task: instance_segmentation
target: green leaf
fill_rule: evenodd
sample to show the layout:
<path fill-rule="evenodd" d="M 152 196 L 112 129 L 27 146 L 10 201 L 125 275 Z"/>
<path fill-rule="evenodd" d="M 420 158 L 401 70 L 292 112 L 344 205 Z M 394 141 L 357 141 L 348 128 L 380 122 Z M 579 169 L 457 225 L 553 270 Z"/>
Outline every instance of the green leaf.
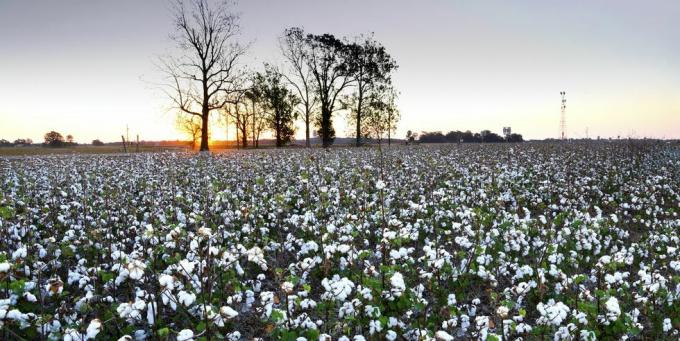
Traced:
<path fill-rule="evenodd" d="M 165 337 L 169 335 L 169 328 L 167 327 L 165 327 L 158 330 L 158 336 L 163 337 Z"/>

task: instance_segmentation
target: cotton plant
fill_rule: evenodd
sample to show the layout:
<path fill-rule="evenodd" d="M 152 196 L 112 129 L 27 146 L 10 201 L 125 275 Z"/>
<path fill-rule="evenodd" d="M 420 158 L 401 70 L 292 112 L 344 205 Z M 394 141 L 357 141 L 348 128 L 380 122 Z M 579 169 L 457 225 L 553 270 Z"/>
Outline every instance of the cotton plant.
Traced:
<path fill-rule="evenodd" d="M 371 149 L 244 151 L 204 158 L 186 152 L 120 156 L 45 156 L 2 161 L 6 166 L 0 179 L 0 326 L 22 338 L 121 339 L 162 338 L 193 339 L 220 335 L 229 340 L 276 338 L 317 340 L 338 339 L 536 339 L 677 339 L 680 328 L 679 236 L 680 164 L 667 146 L 654 146 L 642 155 L 614 143 L 589 146 L 528 144 L 510 147 L 505 145 L 416 146 Z"/>

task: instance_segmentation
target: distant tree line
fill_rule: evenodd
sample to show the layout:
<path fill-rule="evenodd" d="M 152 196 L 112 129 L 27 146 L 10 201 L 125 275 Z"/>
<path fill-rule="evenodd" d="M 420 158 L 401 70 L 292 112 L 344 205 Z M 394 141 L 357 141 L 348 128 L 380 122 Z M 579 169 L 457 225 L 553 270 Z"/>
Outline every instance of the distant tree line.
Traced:
<path fill-rule="evenodd" d="M 0 139 L 0 147 L 25 146 L 32 145 L 33 143 L 32 139 L 28 138 L 24 139 L 22 137 L 11 142 L 8 140 L 4 139 Z"/>
<path fill-rule="evenodd" d="M 484 130 L 478 133 L 473 133 L 469 130 L 464 132 L 460 131 L 450 131 L 444 135 L 441 131 L 429 132 L 422 132 L 418 137 L 417 141 L 424 143 L 489 143 L 512 142 L 512 143 L 523 142 L 523 138 L 521 134 L 512 133 L 504 137 L 492 132 L 488 130 Z M 407 134 L 407 139 L 414 136 L 412 134 Z"/>
<path fill-rule="evenodd" d="M 161 67 L 167 77 L 165 90 L 178 113 L 177 126 L 203 151 L 209 150 L 211 113 L 217 114 L 226 127 L 235 126 L 237 142 L 245 148 L 249 143 L 257 148 L 262 132 L 267 131 L 273 134 L 278 147 L 288 144 L 295 136 L 295 120 L 303 120 L 306 146 L 310 146 L 310 136 L 314 130 L 325 148 L 334 142 L 336 134 L 332 119 L 339 111 L 343 111 L 354 128 L 355 141 L 358 146 L 369 137 L 381 141 L 386 137 L 389 144 L 400 116 L 396 106 L 397 91 L 393 87 L 391 79 L 397 65 L 384 46 L 371 35 L 364 35 L 353 38 L 339 38 L 331 34 L 311 34 L 298 27 L 285 29 L 279 41 L 279 46 L 285 62 L 281 68 L 265 63 L 260 71 L 249 71 L 239 64 L 247 49 L 236 40 L 240 28 L 237 15 L 232 12 L 228 4 L 214 5 L 206 0 L 176 1 L 174 9 L 175 42 L 182 53 L 161 58 Z"/>

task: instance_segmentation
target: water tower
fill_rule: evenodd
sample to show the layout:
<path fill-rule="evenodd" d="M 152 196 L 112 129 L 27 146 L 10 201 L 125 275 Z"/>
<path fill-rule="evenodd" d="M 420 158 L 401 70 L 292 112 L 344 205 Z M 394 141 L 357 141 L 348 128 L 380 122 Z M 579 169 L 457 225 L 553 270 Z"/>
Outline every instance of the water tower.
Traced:
<path fill-rule="evenodd" d="M 511 127 L 503 127 L 503 134 L 505 138 L 508 138 L 511 134 Z"/>

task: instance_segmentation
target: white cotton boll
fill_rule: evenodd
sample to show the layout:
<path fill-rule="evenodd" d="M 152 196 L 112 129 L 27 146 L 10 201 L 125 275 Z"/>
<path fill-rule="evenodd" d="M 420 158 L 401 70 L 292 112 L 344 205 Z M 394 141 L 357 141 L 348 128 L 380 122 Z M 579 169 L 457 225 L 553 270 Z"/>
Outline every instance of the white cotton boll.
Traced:
<path fill-rule="evenodd" d="M 440 330 L 435 333 L 435 339 L 439 341 L 450 341 L 454 340 L 454 337 L 445 331 L 441 330 Z"/>
<path fill-rule="evenodd" d="M 605 265 L 611 263 L 611 256 L 607 255 L 600 257 L 600 258 L 598 262 L 600 266 Z"/>
<path fill-rule="evenodd" d="M 179 263 L 179 271 L 183 274 L 192 274 L 193 271 L 195 266 L 194 263 L 186 259 L 182 259 Z"/>
<path fill-rule="evenodd" d="M 89 339 L 94 339 L 96 336 L 101 330 L 102 325 L 101 320 L 97 319 L 93 319 L 90 323 L 87 328 L 86 332 L 88 340 Z"/>
<path fill-rule="evenodd" d="M 29 292 L 25 292 L 23 295 L 23 296 L 27 301 L 32 302 L 37 302 L 37 300 L 36 296 Z"/>
<path fill-rule="evenodd" d="M 180 291 L 177 296 L 178 296 L 178 300 L 180 304 L 182 304 L 187 307 L 191 305 L 195 302 L 197 296 L 193 293 L 189 293 L 185 291 Z"/>
<path fill-rule="evenodd" d="M 266 262 L 264 258 L 264 254 L 261 248 L 256 246 L 247 251 L 247 257 L 248 261 L 258 264 L 263 270 L 267 270 L 267 266 Z"/>
<path fill-rule="evenodd" d="M 521 334 L 530 332 L 532 329 L 533 328 L 529 325 L 525 323 L 519 323 L 516 328 L 516 331 Z"/>
<path fill-rule="evenodd" d="M 379 190 L 385 189 L 386 185 L 382 180 L 378 180 L 376 183 L 376 188 Z"/>
<path fill-rule="evenodd" d="M 324 278 L 321 283 L 324 288 L 326 292 L 322 295 L 322 299 L 327 300 L 345 301 L 351 293 L 355 285 L 352 281 L 345 277 L 341 278 L 336 274 L 332 279 Z"/>
<path fill-rule="evenodd" d="M 400 272 L 395 272 L 390 279 L 390 282 L 392 286 L 392 293 L 397 297 L 401 296 L 401 294 L 406 290 L 404 281 L 403 276 Z"/>
<path fill-rule="evenodd" d="M 69 328 L 64 331 L 63 341 L 81 341 L 84 339 L 83 335 L 76 330 L 74 329 Z"/>
<path fill-rule="evenodd" d="M 339 253 L 345 254 L 349 251 L 351 247 L 349 245 L 345 244 L 340 244 L 337 249 Z"/>
<path fill-rule="evenodd" d="M 510 309 L 505 306 L 499 306 L 496 311 L 497 314 L 503 319 L 507 317 Z"/>
<path fill-rule="evenodd" d="M 7 262 L 4 262 L 0 263 L 0 273 L 4 273 L 8 272 L 10 268 L 10 264 Z"/>
<path fill-rule="evenodd" d="M 220 315 L 226 319 L 228 320 L 238 316 L 238 312 L 230 307 L 228 306 L 222 306 L 220 309 Z"/>
<path fill-rule="evenodd" d="M 155 302 L 151 302 L 147 304 L 147 322 L 150 326 L 154 325 L 155 321 L 155 313 L 159 312 Z"/>
<path fill-rule="evenodd" d="M 665 318 L 663 321 L 663 331 L 666 332 L 670 332 L 668 331 L 672 330 L 672 326 L 670 318 Z"/>
<path fill-rule="evenodd" d="M 176 340 L 179 341 L 186 341 L 191 340 L 194 338 L 194 334 L 192 330 L 186 329 L 184 329 L 178 333 Z"/>
<path fill-rule="evenodd" d="M 552 299 L 550 299 L 547 304 L 539 303 L 536 307 L 541 316 L 537 321 L 538 324 L 560 326 L 567 317 L 571 309 L 569 308 L 561 302 L 554 303 L 556 302 Z"/>
<path fill-rule="evenodd" d="M 164 288 L 167 290 L 173 290 L 174 288 L 174 278 L 171 276 L 166 274 L 162 274 L 159 278 L 159 284 Z"/>
<path fill-rule="evenodd" d="M 27 254 L 27 249 L 24 247 L 20 247 L 22 248 L 19 248 L 12 253 L 12 257 L 13 261 L 15 259 L 22 258 L 20 259 L 26 258 Z"/>
<path fill-rule="evenodd" d="M 127 268 L 129 273 L 129 277 L 134 280 L 138 280 L 142 278 L 144 274 L 144 270 L 146 269 L 146 264 L 138 260 L 135 260 L 128 264 Z"/>
<path fill-rule="evenodd" d="M 382 326 L 379 320 L 371 320 L 369 323 L 369 333 L 372 335 L 376 334 L 374 333 L 378 333 L 382 330 Z"/>
<path fill-rule="evenodd" d="M 282 282 L 281 287 L 282 291 L 288 294 L 292 293 L 294 288 L 294 287 L 293 283 L 287 281 L 283 283 Z"/>
<path fill-rule="evenodd" d="M 606 301 L 605 305 L 607 309 L 608 313 L 607 314 L 607 318 L 611 321 L 616 321 L 621 314 L 621 312 L 620 307 L 617 298 L 613 297 L 611 297 Z"/>
<path fill-rule="evenodd" d="M 451 306 L 455 305 L 457 302 L 455 294 L 449 294 L 447 300 L 447 304 Z"/>
<path fill-rule="evenodd" d="M 671 268 L 677 272 L 680 272 L 680 261 L 671 261 L 669 265 Z M 2 272 L 1 270 L 0 268 L 0 272 Z"/>

